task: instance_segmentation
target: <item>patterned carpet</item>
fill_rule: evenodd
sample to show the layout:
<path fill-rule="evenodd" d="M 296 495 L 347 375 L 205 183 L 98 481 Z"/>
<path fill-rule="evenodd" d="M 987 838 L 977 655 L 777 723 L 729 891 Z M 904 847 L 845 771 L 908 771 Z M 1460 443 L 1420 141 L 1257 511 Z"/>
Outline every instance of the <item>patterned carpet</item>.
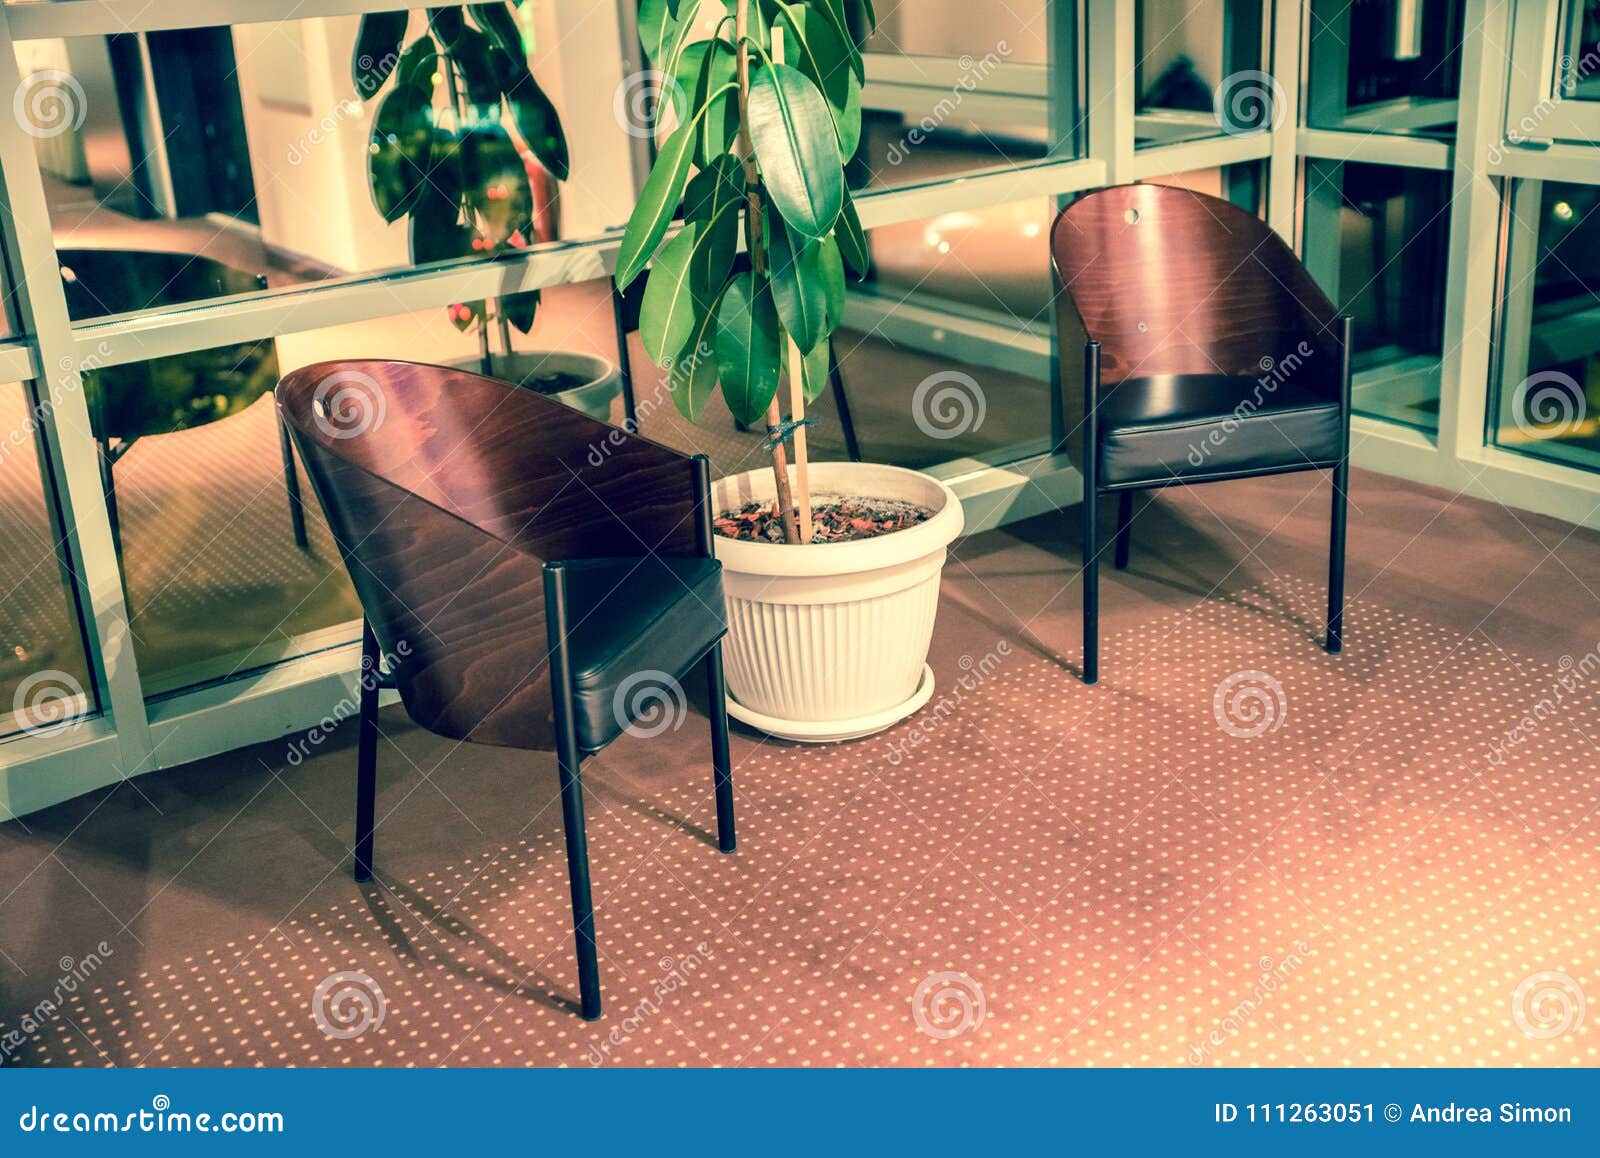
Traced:
<path fill-rule="evenodd" d="M 1315 644 L 1321 585 L 1286 571 L 1135 617 L 1122 590 L 1149 585 L 1151 571 L 1110 580 L 1102 684 L 1085 689 L 1040 641 L 1058 626 L 1045 611 L 996 631 L 983 591 L 1021 607 L 1044 553 L 994 533 L 961 543 L 950 570 L 934 660 L 940 691 L 918 719 L 877 737 L 812 749 L 736 737 L 740 851 L 715 852 L 703 720 L 692 712 L 673 735 L 620 741 L 586 769 L 607 1017 L 591 1025 L 577 1019 L 565 871 L 548 758 L 449 745 L 386 716 L 377 882 L 348 882 L 350 747 L 290 763 L 280 745 L 141 780 L 148 805 L 124 791 L 42 813 L 0 835 L 10 920 L 0 950 L 83 972 L 98 937 L 110 952 L 20 1044 L 7 1035 L 55 979 L 30 967 L 25 985 L 9 969 L 0 1035 L 12 1063 L 43 1065 L 1596 1065 L 1600 1047 L 1583 995 L 1600 991 L 1596 759 L 1600 678 L 1593 605 L 1567 661 L 1511 654 L 1479 632 L 1429 621 L 1365 593 L 1351 602 L 1347 653 L 1329 658 Z M 59 842 L 73 849 L 75 884 L 40 853 Z M 1190 509 L 1140 516 L 1157 540 Z"/>

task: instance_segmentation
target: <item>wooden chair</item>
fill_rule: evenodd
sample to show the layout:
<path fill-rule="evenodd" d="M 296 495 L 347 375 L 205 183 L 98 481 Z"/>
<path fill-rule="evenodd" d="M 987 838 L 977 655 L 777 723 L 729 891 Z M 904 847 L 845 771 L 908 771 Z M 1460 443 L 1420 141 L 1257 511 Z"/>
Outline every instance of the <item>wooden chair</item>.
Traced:
<path fill-rule="evenodd" d="M 732 853 L 736 838 L 720 641 L 726 629 L 719 563 L 713 557 L 708 464 L 607 425 L 539 394 L 465 372 L 397 361 L 348 361 L 316 364 L 287 375 L 277 388 L 277 402 L 332 530 L 365 613 L 360 703 L 355 878 L 367 881 L 372 873 L 378 690 L 393 685 L 414 722 L 442 736 L 492 745 L 557 751 L 583 1017 L 598 1018 L 601 1006 L 580 764 L 642 718 L 662 726 L 650 709 L 686 710 L 679 679 L 699 664 L 707 680 L 719 849 Z"/>
<path fill-rule="evenodd" d="M 1059 374 L 1065 449 L 1082 472 L 1084 682 L 1098 680 L 1098 497 L 1112 492 L 1120 496 L 1114 566 L 1126 568 L 1131 544 L 1132 497 L 1139 490 L 1312 469 L 1332 471 L 1332 512 L 1325 650 L 1341 650 L 1351 379 L 1351 320 L 1337 311 L 1283 241 L 1263 221 L 1225 201 L 1183 189 L 1141 183 L 1095 191 L 1061 211 L 1052 229 L 1051 245 L 1058 286 Z"/>

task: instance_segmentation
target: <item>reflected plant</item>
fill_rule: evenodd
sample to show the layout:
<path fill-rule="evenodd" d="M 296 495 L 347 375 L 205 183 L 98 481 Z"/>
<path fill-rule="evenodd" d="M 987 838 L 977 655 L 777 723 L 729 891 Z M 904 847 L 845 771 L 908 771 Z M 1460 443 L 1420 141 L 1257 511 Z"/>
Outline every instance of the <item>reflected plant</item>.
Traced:
<path fill-rule="evenodd" d="M 495 256 L 520 249 L 539 239 L 539 224 L 549 218 L 548 178 L 565 181 L 570 167 L 567 145 L 555 107 L 529 71 L 523 33 L 512 3 L 486 3 L 428 9 L 422 34 L 406 45 L 411 16 L 406 11 L 370 13 L 362 17 L 352 61 L 352 78 L 363 100 L 378 99 L 368 150 L 368 179 L 373 205 L 389 224 L 408 218 L 410 256 L 414 265 L 476 255 Z M 451 306 L 451 319 L 461 331 L 477 328 L 485 373 L 489 372 L 488 322 L 497 322 L 503 354 L 510 354 L 510 326 L 526 335 L 533 323 L 541 295 L 535 290 Z"/>
<path fill-rule="evenodd" d="M 641 337 L 649 357 L 667 369 L 675 403 L 693 421 L 719 386 L 732 416 L 743 423 L 766 422 L 786 540 L 799 543 L 811 506 L 805 489 L 803 408 L 827 387 L 831 336 L 843 316 L 846 267 L 859 278 L 868 272 L 868 246 L 847 188 L 843 161 L 855 153 L 861 134 L 862 55 L 858 38 L 876 25 L 871 0 L 724 0 L 725 14 L 707 37 L 694 35 L 699 0 L 640 0 L 638 24 L 648 62 L 667 79 L 676 124 L 662 143 L 621 242 L 616 279 L 624 289 L 653 261 L 641 309 Z M 798 494 L 790 495 L 785 444 L 794 440 Z M 788 377 L 792 410 L 785 420 L 778 387 Z M 680 207 L 684 225 L 671 240 L 661 243 Z M 749 266 L 736 262 L 741 232 Z M 716 359 L 695 356 L 709 342 Z"/>

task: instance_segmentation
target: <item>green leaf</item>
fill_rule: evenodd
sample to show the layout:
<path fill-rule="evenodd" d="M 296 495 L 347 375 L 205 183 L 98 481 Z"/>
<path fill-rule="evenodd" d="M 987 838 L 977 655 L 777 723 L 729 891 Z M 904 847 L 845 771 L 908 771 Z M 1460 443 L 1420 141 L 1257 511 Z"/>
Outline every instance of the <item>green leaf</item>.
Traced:
<path fill-rule="evenodd" d="M 659 250 L 652 262 L 640 309 L 640 335 L 647 354 L 657 365 L 669 365 L 671 357 L 681 350 L 691 331 L 696 311 L 691 269 L 697 249 L 705 232 L 700 222 L 690 222 Z"/>
<path fill-rule="evenodd" d="M 684 344 L 695 316 L 707 313 L 726 282 L 737 252 L 739 215 L 744 183 L 738 161 L 727 155 L 691 180 L 684 197 L 687 223 L 683 229 L 658 252 L 652 265 L 641 306 L 640 325 L 642 342 L 652 360 L 663 366 Z"/>
<path fill-rule="evenodd" d="M 366 13 L 361 19 L 352 57 L 352 78 L 358 97 L 369 100 L 381 87 L 395 68 L 400 58 L 402 42 L 408 25 L 409 13 L 401 12 Z"/>
<path fill-rule="evenodd" d="M 810 238 L 821 238 L 835 225 L 844 196 L 844 179 L 836 134 L 827 104 L 814 85 L 802 73 L 786 65 L 772 64 L 756 69 L 747 103 L 748 127 L 765 186 L 775 207 L 795 230 Z"/>
<path fill-rule="evenodd" d="M 828 297 L 824 274 L 819 257 L 820 243 L 793 236 L 783 220 L 773 212 L 767 215 L 767 246 L 771 288 L 777 313 L 785 331 L 803 351 L 810 351 L 826 334 Z"/>
<path fill-rule="evenodd" d="M 877 18 L 874 6 L 873 0 L 849 0 L 850 9 L 857 14 L 858 23 L 852 27 L 859 27 L 865 33 L 869 34 L 877 30 Z"/>
<path fill-rule="evenodd" d="M 779 325 L 770 287 L 765 279 L 757 279 L 751 270 L 733 278 L 724 294 L 717 312 L 716 351 L 723 395 L 730 411 L 737 421 L 748 424 L 761 420 L 776 393 L 780 375 L 780 342 Z"/>
<path fill-rule="evenodd" d="M 698 8 L 698 3 L 689 4 L 686 11 L 680 12 L 680 0 L 640 0 L 637 27 L 646 58 L 652 67 L 669 74 L 675 71 L 676 62 L 693 30 L 693 20 Z"/>
<path fill-rule="evenodd" d="M 541 301 L 541 291 L 537 289 L 503 296 L 498 299 L 500 311 L 510 324 L 523 334 L 527 334 L 532 327 L 538 307 Z"/>
<path fill-rule="evenodd" d="M 408 212 L 426 185 L 432 163 L 433 131 L 431 120 L 431 93 L 409 85 L 399 84 L 382 98 L 374 118 L 370 142 L 368 170 L 369 187 L 374 205 L 386 222 L 392 223 Z"/>
<path fill-rule="evenodd" d="M 843 201 L 840 216 L 835 228 L 835 236 L 844 262 L 857 278 L 865 278 L 870 271 L 871 263 L 870 247 L 852 198 L 847 193 Z"/>
<path fill-rule="evenodd" d="M 480 120 L 485 118 L 499 120 L 501 93 L 505 81 L 514 78 L 506 72 L 508 60 L 485 34 L 474 28 L 463 26 L 448 49 L 449 58 L 453 62 L 458 82 Z"/>
<path fill-rule="evenodd" d="M 619 289 L 626 289 L 649 262 L 667 229 L 683 193 L 691 161 L 694 130 L 698 122 L 692 120 L 674 130 L 660 150 L 625 229 L 618 257 L 616 279 Z"/>
<path fill-rule="evenodd" d="M 834 237 L 830 236 L 815 243 L 815 276 L 821 281 L 825 306 L 825 336 L 832 333 L 841 322 L 846 300 L 845 272 L 839 247 Z"/>
<path fill-rule="evenodd" d="M 508 58 L 502 53 L 499 57 L 502 66 L 509 69 L 510 83 L 505 90 L 505 98 L 512 112 L 518 133 L 542 165 L 558 180 L 567 180 L 569 173 L 570 161 L 567 141 L 555 106 L 539 85 L 521 58 Z"/>
<path fill-rule="evenodd" d="M 829 386 L 829 374 L 832 364 L 833 351 L 830 339 L 824 339 L 803 357 L 802 368 L 802 386 L 804 397 L 807 402 L 814 402 Z"/>
<path fill-rule="evenodd" d="M 859 148 L 862 128 L 861 85 L 852 74 L 848 88 L 847 103 L 842 115 L 835 118 L 835 124 L 841 157 L 847 162 L 855 156 Z"/>
<path fill-rule="evenodd" d="M 720 298 L 713 301 L 704 313 L 696 315 L 689 336 L 671 362 L 667 382 L 677 408 L 690 421 L 698 421 L 707 402 L 718 386 L 720 371 L 716 347 L 717 320 L 720 309 Z"/>
<path fill-rule="evenodd" d="M 424 35 L 412 43 L 402 54 L 396 69 L 396 84 L 427 91 L 430 95 L 435 87 L 434 78 L 438 68 L 438 55 L 432 38 Z"/>
<path fill-rule="evenodd" d="M 523 41 L 521 29 L 507 4 L 502 2 L 473 4 L 468 6 L 469 10 L 478 26 L 493 39 L 498 48 L 514 60 L 526 61 L 527 52 Z"/>
<path fill-rule="evenodd" d="M 792 4 L 779 7 L 779 16 L 787 30 L 785 45 L 786 63 L 795 67 L 812 81 L 827 102 L 837 124 L 845 117 L 848 108 L 850 84 L 854 75 L 850 63 L 852 53 L 848 42 L 828 19 L 819 13 Z"/>
<path fill-rule="evenodd" d="M 460 202 L 428 184 L 410 211 L 410 250 L 413 264 L 418 265 L 472 255 L 476 252 L 473 248 L 474 232 L 471 227 L 460 222 Z"/>
<path fill-rule="evenodd" d="M 691 44 L 680 59 L 677 79 L 678 91 L 689 96 L 689 110 L 680 110 L 680 119 L 686 119 L 703 109 L 703 116 L 695 143 L 695 164 L 704 169 L 715 156 L 727 153 L 732 146 L 738 130 L 738 96 L 736 86 L 737 56 L 732 44 L 720 37 Z"/>
<path fill-rule="evenodd" d="M 453 53 L 457 47 L 459 38 L 466 28 L 463 10 L 458 7 L 437 7 L 428 9 L 428 17 L 430 29 L 447 51 Z"/>

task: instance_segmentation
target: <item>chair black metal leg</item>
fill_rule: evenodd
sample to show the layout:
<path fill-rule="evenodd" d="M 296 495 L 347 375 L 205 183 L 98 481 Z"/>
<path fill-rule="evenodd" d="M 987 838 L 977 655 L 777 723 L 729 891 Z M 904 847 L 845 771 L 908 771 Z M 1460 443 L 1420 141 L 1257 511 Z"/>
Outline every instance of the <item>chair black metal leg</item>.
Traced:
<path fill-rule="evenodd" d="M 829 342 L 829 382 L 841 431 L 850 461 L 861 462 L 861 453 L 843 380 L 830 337 Z"/>
<path fill-rule="evenodd" d="M 1331 521 L 1327 621 L 1324 647 L 1329 654 L 1338 654 L 1342 649 L 1342 627 L 1347 511 L 1348 458 L 1344 458 L 1333 471 L 1332 480 Z"/>
<path fill-rule="evenodd" d="M 1085 450 L 1080 467 L 1083 477 L 1082 526 L 1083 582 L 1083 682 L 1092 685 L 1098 681 L 1098 502 L 1100 495 L 1098 480 L 1099 450 L 1098 427 L 1098 409 L 1100 378 L 1099 342 L 1088 341 L 1084 350 L 1085 413 L 1083 425 Z"/>
<path fill-rule="evenodd" d="M 628 340 L 629 330 L 625 313 L 625 302 L 613 278 L 611 291 L 615 333 L 618 351 L 618 367 L 626 428 L 632 432 L 638 432 L 638 419 L 631 370 L 631 355 Z"/>
<path fill-rule="evenodd" d="M 379 647 L 370 624 L 363 621 L 362 661 L 359 682 L 358 774 L 356 808 L 356 834 L 354 878 L 357 882 L 370 881 L 372 874 L 374 831 L 376 763 L 378 740 L 377 711 L 378 707 Z"/>
<path fill-rule="evenodd" d="M 586 1020 L 597 1020 L 601 1015 L 602 1009 L 581 776 L 581 754 L 578 750 L 568 702 L 558 702 L 555 709 L 563 823 L 572 902 L 582 1017 Z"/>
<path fill-rule="evenodd" d="M 280 447 L 283 463 L 286 490 L 294 539 L 298 548 L 305 549 L 308 545 L 306 525 L 299 480 L 291 440 L 286 424 L 280 419 L 278 424 Z"/>
<path fill-rule="evenodd" d="M 100 467 L 102 486 L 114 548 L 118 556 L 122 556 L 122 543 L 120 535 L 120 518 L 115 485 L 113 456 L 105 442 L 98 442 L 98 459 Z"/>
<path fill-rule="evenodd" d="M 708 652 L 704 661 L 707 684 L 713 764 L 719 851 L 732 854 L 736 848 L 735 822 L 728 726 L 726 711 L 726 690 L 720 642 Z"/>
<path fill-rule="evenodd" d="M 1083 573 L 1083 682 L 1094 685 L 1098 679 L 1098 524 L 1097 517 L 1098 495 L 1094 490 L 1085 492 L 1082 505 Z"/>
<path fill-rule="evenodd" d="M 578 745 L 572 707 L 572 674 L 566 644 L 568 620 L 564 568 L 558 563 L 545 565 L 544 578 L 552 702 L 562 804 L 562 816 L 573 913 L 582 1017 L 592 1021 L 600 1018 L 602 1009 L 581 776 L 581 752 Z"/>
<path fill-rule="evenodd" d="M 1131 549 L 1131 525 L 1134 495 L 1132 491 L 1123 491 L 1119 496 L 1118 521 L 1115 544 L 1114 567 L 1118 570 L 1125 570 L 1129 564 Z"/>

